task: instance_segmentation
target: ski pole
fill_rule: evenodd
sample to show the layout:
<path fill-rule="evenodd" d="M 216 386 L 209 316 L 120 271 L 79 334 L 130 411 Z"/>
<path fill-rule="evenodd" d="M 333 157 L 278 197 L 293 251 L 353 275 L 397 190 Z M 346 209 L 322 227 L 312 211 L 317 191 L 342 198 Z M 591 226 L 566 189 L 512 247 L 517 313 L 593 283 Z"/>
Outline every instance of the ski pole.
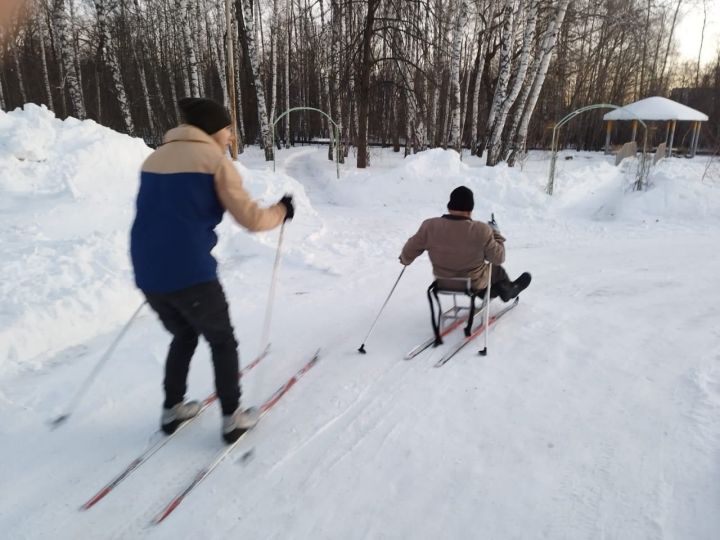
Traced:
<path fill-rule="evenodd" d="M 365 338 L 358 350 L 361 354 L 366 354 L 365 343 L 370 336 L 382 313 L 389 301 L 403 274 L 407 267 L 408 266 L 403 266 L 403 267 L 388 296 L 382 306 L 379 312 Z"/>
<path fill-rule="evenodd" d="M 111 356 L 117 346 L 139 313 L 146 303 L 144 300 L 131 317 L 94 367 L 90 374 L 82 384 L 63 414 L 62 414 L 50 422 L 51 428 L 54 429 L 63 424 L 72 414 L 84 395 L 91 386 L 94 380 L 101 370 L 104 365 Z"/>
<path fill-rule="evenodd" d="M 270 348 L 269 337 L 269 331 L 271 322 L 277 278 L 282 249 L 285 226 L 285 220 L 281 225 L 272 274 L 271 282 L 266 309 L 261 344 L 263 347 L 260 351 L 266 351 Z"/>
<path fill-rule="evenodd" d="M 484 327 L 484 348 L 478 352 L 482 356 L 486 356 L 487 354 L 488 337 L 489 329 L 489 311 L 490 297 L 492 282 L 492 264 L 489 264 L 488 280 L 488 284 L 486 289 L 485 300 Z M 493 220 L 494 222 L 494 215 Z"/>

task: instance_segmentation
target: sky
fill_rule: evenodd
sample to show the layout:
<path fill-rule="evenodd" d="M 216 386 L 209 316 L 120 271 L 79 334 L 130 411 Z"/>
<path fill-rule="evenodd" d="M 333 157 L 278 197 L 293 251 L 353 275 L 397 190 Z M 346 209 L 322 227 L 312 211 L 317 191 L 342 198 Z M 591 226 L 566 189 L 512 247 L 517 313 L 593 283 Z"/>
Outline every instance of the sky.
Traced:
<path fill-rule="evenodd" d="M 701 33 L 703 22 L 703 0 L 693 0 L 683 3 L 680 13 L 684 16 L 677 27 L 676 33 L 679 52 L 683 60 L 691 59 L 696 62 L 701 39 Z M 716 59 L 718 48 L 720 44 L 720 0 L 704 0 L 707 7 L 707 19 L 701 59 L 701 64 L 706 64 Z"/>

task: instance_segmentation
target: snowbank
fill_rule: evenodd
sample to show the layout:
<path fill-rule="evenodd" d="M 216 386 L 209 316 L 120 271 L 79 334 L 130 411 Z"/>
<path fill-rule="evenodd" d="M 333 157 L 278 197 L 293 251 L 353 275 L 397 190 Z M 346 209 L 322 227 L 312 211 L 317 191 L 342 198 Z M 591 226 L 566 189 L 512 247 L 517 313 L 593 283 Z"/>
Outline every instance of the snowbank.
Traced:
<path fill-rule="evenodd" d="M 134 286 L 128 252 L 129 231 L 134 215 L 134 201 L 138 186 L 138 170 L 151 150 L 141 140 L 117 133 L 92 121 L 60 120 L 44 107 L 28 104 L 24 109 L 6 113 L 0 111 L 0 182 L 0 244 L 3 248 L 0 263 L 0 294 L 4 300 L 0 309 L 0 371 L 39 367 L 51 351 L 82 343 L 88 337 L 112 330 L 127 320 L 142 299 Z M 319 227 L 318 220 L 300 184 L 292 178 L 267 172 L 255 174 L 238 164 L 250 193 L 268 203 L 275 202 L 286 192 L 294 193 L 304 229 Z M 246 235 L 226 217 L 216 254 L 221 264 L 238 256 L 260 255 L 272 258 L 276 234 Z"/>
<path fill-rule="evenodd" d="M 373 150 L 372 168 L 358 171 L 348 159 L 338 180 L 325 148 L 301 147 L 280 153 L 277 173 L 252 148 L 236 164 L 252 196 L 269 205 L 287 193 L 294 194 L 298 216 L 286 232 L 285 261 L 342 276 L 369 260 L 381 265 L 389 257 L 385 245 L 398 249 L 422 219 L 443 213 L 451 189 L 464 184 L 475 191 L 477 219 L 486 219 L 494 212 L 504 232 L 516 233 L 531 227 L 539 243 L 543 228 L 564 229 L 570 221 L 623 221 L 630 224 L 720 219 L 720 190 L 716 184 L 701 183 L 704 160 L 662 160 L 651 172 L 651 189 L 642 193 L 630 192 L 635 168 L 631 160 L 616 168 L 600 154 L 566 152 L 559 159 L 555 196 L 544 194 L 548 161 L 543 153 L 532 154 L 525 171 L 502 164 L 488 169 L 478 157 L 460 156 L 452 150 L 435 149 L 405 158 L 388 150 Z M 88 337 L 113 329 L 126 320 L 142 299 L 134 287 L 128 254 L 128 233 L 133 216 L 140 164 L 151 151 L 141 140 L 122 135 L 91 121 L 59 120 L 46 108 L 28 104 L 24 109 L 0 114 L 0 241 L 4 249 L 0 265 L 0 371 L 40 365 L 51 351 L 81 343 Z M 271 262 L 277 243 L 277 231 L 248 236 L 227 217 L 220 227 L 220 240 L 215 253 L 222 267 L 236 268 L 252 257 Z M 348 225 L 341 234 L 326 227 L 324 215 L 345 217 Z"/>

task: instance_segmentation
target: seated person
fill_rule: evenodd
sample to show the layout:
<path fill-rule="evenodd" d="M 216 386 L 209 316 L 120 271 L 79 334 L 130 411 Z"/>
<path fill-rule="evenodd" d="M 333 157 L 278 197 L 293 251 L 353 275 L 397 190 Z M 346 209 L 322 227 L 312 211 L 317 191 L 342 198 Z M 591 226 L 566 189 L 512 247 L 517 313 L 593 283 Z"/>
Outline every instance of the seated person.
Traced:
<path fill-rule="evenodd" d="M 491 288 L 491 297 L 499 297 L 505 302 L 514 298 L 531 283 L 531 275 L 526 272 L 522 274 L 514 281 L 510 281 L 507 273 L 501 265 L 505 258 L 504 238 L 495 225 L 472 220 L 471 216 L 474 205 L 473 193 L 469 188 L 462 186 L 452 191 L 447 207 L 449 213 L 439 217 L 431 218 L 424 221 L 415 235 L 408 239 L 400 254 L 400 262 L 404 265 L 409 265 L 427 249 L 433 268 L 435 278 L 470 278 L 473 290 L 479 295 L 483 295 L 488 285 L 488 274 L 489 266 L 486 261 L 492 263 Z"/>

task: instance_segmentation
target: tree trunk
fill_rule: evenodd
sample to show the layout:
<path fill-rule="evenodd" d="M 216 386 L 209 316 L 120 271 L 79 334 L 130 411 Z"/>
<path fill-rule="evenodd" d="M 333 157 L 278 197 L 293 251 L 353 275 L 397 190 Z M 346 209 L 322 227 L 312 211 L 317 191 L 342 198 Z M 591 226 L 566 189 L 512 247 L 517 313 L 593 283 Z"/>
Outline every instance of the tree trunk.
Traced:
<path fill-rule="evenodd" d="M 530 51 L 535 38 L 535 30 L 537 21 L 538 9 L 538 4 L 536 0 L 531 0 L 532 2 L 528 9 L 526 20 L 526 25 L 523 37 L 523 44 L 520 56 L 519 65 L 513 86 L 509 94 L 502 105 L 501 109 L 492 133 L 489 146 L 488 165 L 494 166 L 500 161 L 503 148 L 502 141 L 502 137 L 506 122 L 510 111 L 526 82 L 526 77 L 530 61 Z"/>
<path fill-rule="evenodd" d="M 511 74 L 513 42 L 514 34 L 514 11 L 513 0 L 506 0 L 503 10 L 503 22 L 500 53 L 500 61 L 498 79 L 490 110 L 485 132 L 485 147 L 487 151 L 487 165 L 494 165 L 491 158 L 496 151 L 492 145 L 494 141 L 493 134 L 496 128 L 496 120 L 500 114 L 507 97 L 507 90 Z"/>
<path fill-rule="evenodd" d="M 543 37 L 541 48 L 539 52 L 541 59 L 538 64 L 536 74 L 524 112 L 518 128 L 518 133 L 515 143 L 515 148 L 512 156 L 508 160 L 510 164 L 514 163 L 516 153 L 524 150 L 526 143 L 529 123 L 533 113 L 542 89 L 552 55 L 570 0 L 561 0 L 556 7 L 555 15 L 551 21 Z"/>
<path fill-rule="evenodd" d="M 18 36 L 15 36 L 11 45 L 13 57 L 14 62 L 16 71 L 17 79 L 22 102 L 23 105 L 28 102 L 25 88 L 25 84 L 20 60 L 18 52 L 18 48 L 20 47 Z"/>
<path fill-rule="evenodd" d="M 238 15 L 236 10 L 233 19 L 233 28 L 232 32 L 233 40 L 233 48 L 235 53 L 234 62 L 235 67 L 234 71 L 237 115 L 237 123 L 239 135 L 238 140 L 238 153 L 241 154 L 244 152 L 244 146 L 246 139 L 246 135 L 244 125 L 244 114 L 242 104 L 242 90 L 240 72 L 240 64 L 238 55 L 240 50 L 238 39 L 239 39 Z"/>
<path fill-rule="evenodd" d="M 176 8 L 179 16 L 184 44 L 185 59 L 183 63 L 186 67 L 184 69 L 189 69 L 189 88 L 186 84 L 186 89 L 191 97 L 200 97 L 200 85 L 198 69 L 198 61 L 195 49 L 190 25 L 189 14 L 188 0 L 176 0 Z"/>
<path fill-rule="evenodd" d="M 68 17 L 65 7 L 65 0 L 54 0 L 54 16 L 55 32 L 58 38 L 58 47 L 60 51 L 61 61 L 64 77 L 65 84 L 67 88 L 70 100 L 71 110 L 71 114 L 81 120 L 86 118 L 86 114 L 80 82 L 73 56 L 72 38 L 69 33 L 68 28 Z"/>
<path fill-rule="evenodd" d="M 100 49 L 102 52 L 103 59 L 109 68 L 113 85 L 119 105 L 122 118 L 123 119 L 125 132 L 133 135 L 135 130 L 127 96 L 121 75 L 119 63 L 112 40 L 109 27 L 108 12 L 106 0 L 95 0 L 95 4 L 98 24 L 98 34 L 100 37 Z"/>
<path fill-rule="evenodd" d="M 358 105 L 358 137 L 357 146 L 358 150 L 357 161 L 357 168 L 365 168 L 369 165 L 368 136 L 369 95 L 370 91 L 371 51 L 375 13 L 381 0 L 368 0 L 368 9 L 363 32 L 363 38 L 361 43 L 362 57 L 361 62 L 357 69 L 357 75 L 359 83 L 358 97 L 357 101 Z"/>
<path fill-rule="evenodd" d="M 467 0 L 456 0 L 457 4 L 456 12 L 454 16 L 453 42 L 451 56 L 451 73 L 450 77 L 449 106 L 451 105 L 451 118 L 449 146 L 454 148 L 459 154 L 461 150 L 462 140 L 460 129 L 461 92 L 460 77 L 460 71 L 462 36 L 462 32 L 464 28 L 467 16 Z"/>
<path fill-rule="evenodd" d="M 46 53 L 45 42 L 47 38 L 47 30 L 42 16 L 40 14 L 36 20 L 39 32 L 38 38 L 40 43 L 43 78 L 43 83 L 47 101 L 47 104 L 50 110 L 54 110 L 54 103 L 50 84 Z"/>
<path fill-rule="evenodd" d="M 260 61 L 259 52 L 255 40 L 255 31 L 252 0 L 239 0 L 242 11 L 242 22 L 245 31 L 243 32 L 245 49 L 249 60 L 257 98 L 258 116 L 260 127 L 261 137 L 266 161 L 272 161 L 274 157 L 274 150 L 272 144 L 270 130 L 267 113 L 265 93 L 260 73 Z"/>
<path fill-rule="evenodd" d="M 292 25 L 293 9 L 292 0 L 287 0 L 286 9 L 286 25 L 287 29 L 286 40 L 285 77 L 285 105 L 286 111 L 290 110 L 290 64 L 291 56 L 290 52 L 292 40 Z M 285 146 L 286 150 L 290 148 L 290 114 L 287 114 L 284 119 Z"/>

